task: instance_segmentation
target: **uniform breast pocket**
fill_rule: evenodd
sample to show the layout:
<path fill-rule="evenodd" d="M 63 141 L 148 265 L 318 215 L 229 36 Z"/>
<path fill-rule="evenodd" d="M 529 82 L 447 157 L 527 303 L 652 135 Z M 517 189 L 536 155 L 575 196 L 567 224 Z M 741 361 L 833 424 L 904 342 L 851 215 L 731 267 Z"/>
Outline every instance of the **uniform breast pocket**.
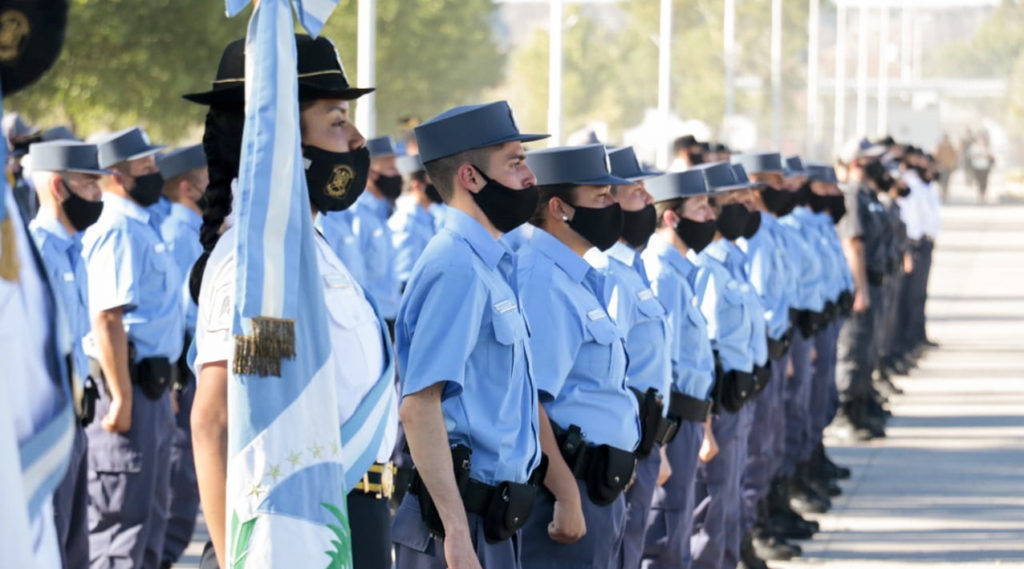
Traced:
<path fill-rule="evenodd" d="M 174 294 L 171 290 L 170 273 L 172 260 L 165 246 L 161 243 L 155 246 L 149 251 L 145 264 L 145 273 L 138 276 L 143 295 L 140 301 L 145 302 L 164 298 L 169 294 Z"/>
<path fill-rule="evenodd" d="M 665 318 L 666 311 L 661 303 L 652 293 L 649 297 L 645 295 L 638 297 L 638 310 L 641 316 L 640 321 L 646 321 Z"/>
<path fill-rule="evenodd" d="M 332 323 L 345 330 L 355 330 L 362 327 L 376 325 L 374 316 L 366 301 L 359 293 L 348 278 L 342 275 L 328 275 L 323 277 L 324 283 L 324 295 L 327 311 Z"/>
<path fill-rule="evenodd" d="M 724 305 L 720 312 L 719 326 L 729 326 L 730 328 L 742 325 L 749 325 L 749 318 L 746 314 L 747 309 L 745 299 L 745 295 L 750 293 L 752 289 L 749 284 L 736 281 L 730 281 L 720 296 Z"/>
<path fill-rule="evenodd" d="M 528 339 L 528 333 L 525 320 L 515 303 L 499 303 L 491 312 L 491 324 L 496 344 L 491 351 L 490 360 L 491 371 L 496 379 L 507 379 L 513 376 L 518 371 L 515 367 L 517 363 L 517 353 L 522 350 L 522 343 Z"/>
<path fill-rule="evenodd" d="M 616 343 L 621 344 L 618 330 L 610 318 L 602 317 L 594 320 L 588 319 L 585 324 L 586 335 L 584 346 L 580 353 L 579 358 L 583 360 L 588 369 L 593 373 L 595 378 L 602 379 L 608 376 L 612 372 L 616 362 L 614 354 L 617 348 Z"/>

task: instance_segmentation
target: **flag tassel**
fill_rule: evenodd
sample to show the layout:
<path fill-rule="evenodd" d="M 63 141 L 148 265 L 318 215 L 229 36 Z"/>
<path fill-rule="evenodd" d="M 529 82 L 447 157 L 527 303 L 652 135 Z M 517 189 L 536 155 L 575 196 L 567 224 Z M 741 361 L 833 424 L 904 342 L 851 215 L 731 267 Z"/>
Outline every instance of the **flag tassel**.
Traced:
<path fill-rule="evenodd" d="M 285 358 L 291 359 L 295 357 L 295 321 L 291 319 L 284 319 L 268 317 L 256 317 L 251 320 L 252 335 L 235 334 L 235 350 L 233 368 L 234 373 L 264 377 L 281 375 L 281 360 Z"/>
<path fill-rule="evenodd" d="M 15 237 L 14 228 L 11 217 L 7 215 L 0 223 L 0 278 L 10 282 L 17 282 L 19 274 L 19 267 Z"/>

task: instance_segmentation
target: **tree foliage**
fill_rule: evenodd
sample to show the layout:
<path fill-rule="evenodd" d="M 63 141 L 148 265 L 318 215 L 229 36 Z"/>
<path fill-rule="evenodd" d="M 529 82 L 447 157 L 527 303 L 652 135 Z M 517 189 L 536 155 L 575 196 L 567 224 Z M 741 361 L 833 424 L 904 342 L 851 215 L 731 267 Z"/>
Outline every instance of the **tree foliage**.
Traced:
<path fill-rule="evenodd" d="M 67 37 L 61 59 L 40 82 L 5 101 L 8 107 L 43 125 L 70 122 L 81 136 L 142 123 L 154 138 L 172 143 L 197 140 L 205 109 L 180 98 L 183 93 L 206 90 L 213 79 L 222 50 L 228 42 L 244 36 L 249 12 L 226 19 L 223 0 L 72 0 Z M 383 132 L 397 132 L 398 118 L 414 114 L 427 118 L 449 106 L 478 101 L 483 91 L 501 81 L 505 57 L 494 39 L 495 8 L 491 0 L 379 0 L 377 8 L 377 128 Z M 351 82 L 356 83 L 356 55 L 357 1 L 342 0 L 323 33 L 336 41 Z"/>

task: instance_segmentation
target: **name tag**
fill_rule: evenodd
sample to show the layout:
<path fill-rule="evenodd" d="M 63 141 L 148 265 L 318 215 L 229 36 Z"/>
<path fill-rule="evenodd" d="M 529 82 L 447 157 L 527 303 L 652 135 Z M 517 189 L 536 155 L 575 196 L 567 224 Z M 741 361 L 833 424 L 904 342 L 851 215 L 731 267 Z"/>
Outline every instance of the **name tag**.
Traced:
<path fill-rule="evenodd" d="M 607 315 L 603 309 L 598 308 L 592 310 L 587 313 L 587 317 L 592 321 L 596 321 L 601 319 L 606 318 Z"/>
<path fill-rule="evenodd" d="M 328 274 L 323 277 L 326 287 L 332 289 L 348 288 L 350 285 L 348 278 L 344 275 L 340 273 L 335 273 L 331 274 Z"/>
<path fill-rule="evenodd" d="M 641 301 L 645 301 L 654 298 L 654 292 L 649 289 L 645 289 L 637 293 L 638 299 Z"/>
<path fill-rule="evenodd" d="M 493 305 L 495 311 L 499 313 L 499 314 L 503 314 L 516 309 L 518 306 L 516 302 L 509 300 L 503 300 Z"/>
<path fill-rule="evenodd" d="M 73 282 L 74 280 L 74 274 L 71 272 L 64 272 L 62 276 L 63 281 L 66 282 Z"/>
<path fill-rule="evenodd" d="M 154 251 L 157 253 L 162 253 L 166 251 L 166 245 L 163 243 L 157 243 L 154 247 Z"/>

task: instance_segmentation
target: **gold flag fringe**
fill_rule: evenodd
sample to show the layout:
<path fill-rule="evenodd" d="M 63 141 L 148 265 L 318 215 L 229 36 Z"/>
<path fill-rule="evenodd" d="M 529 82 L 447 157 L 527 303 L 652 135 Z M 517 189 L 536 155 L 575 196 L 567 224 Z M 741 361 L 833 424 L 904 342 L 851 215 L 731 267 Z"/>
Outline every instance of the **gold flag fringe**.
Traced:
<path fill-rule="evenodd" d="M 253 375 L 264 377 L 281 375 L 281 360 L 285 358 L 292 359 L 295 355 L 295 321 L 291 319 L 283 319 L 267 317 L 259 317 L 251 319 L 252 335 L 235 334 L 235 341 L 233 371 L 237 374 Z"/>
<path fill-rule="evenodd" d="M 11 217 L 9 215 L 0 222 L 0 278 L 10 282 L 17 282 L 19 277 L 19 263 L 13 223 Z"/>

